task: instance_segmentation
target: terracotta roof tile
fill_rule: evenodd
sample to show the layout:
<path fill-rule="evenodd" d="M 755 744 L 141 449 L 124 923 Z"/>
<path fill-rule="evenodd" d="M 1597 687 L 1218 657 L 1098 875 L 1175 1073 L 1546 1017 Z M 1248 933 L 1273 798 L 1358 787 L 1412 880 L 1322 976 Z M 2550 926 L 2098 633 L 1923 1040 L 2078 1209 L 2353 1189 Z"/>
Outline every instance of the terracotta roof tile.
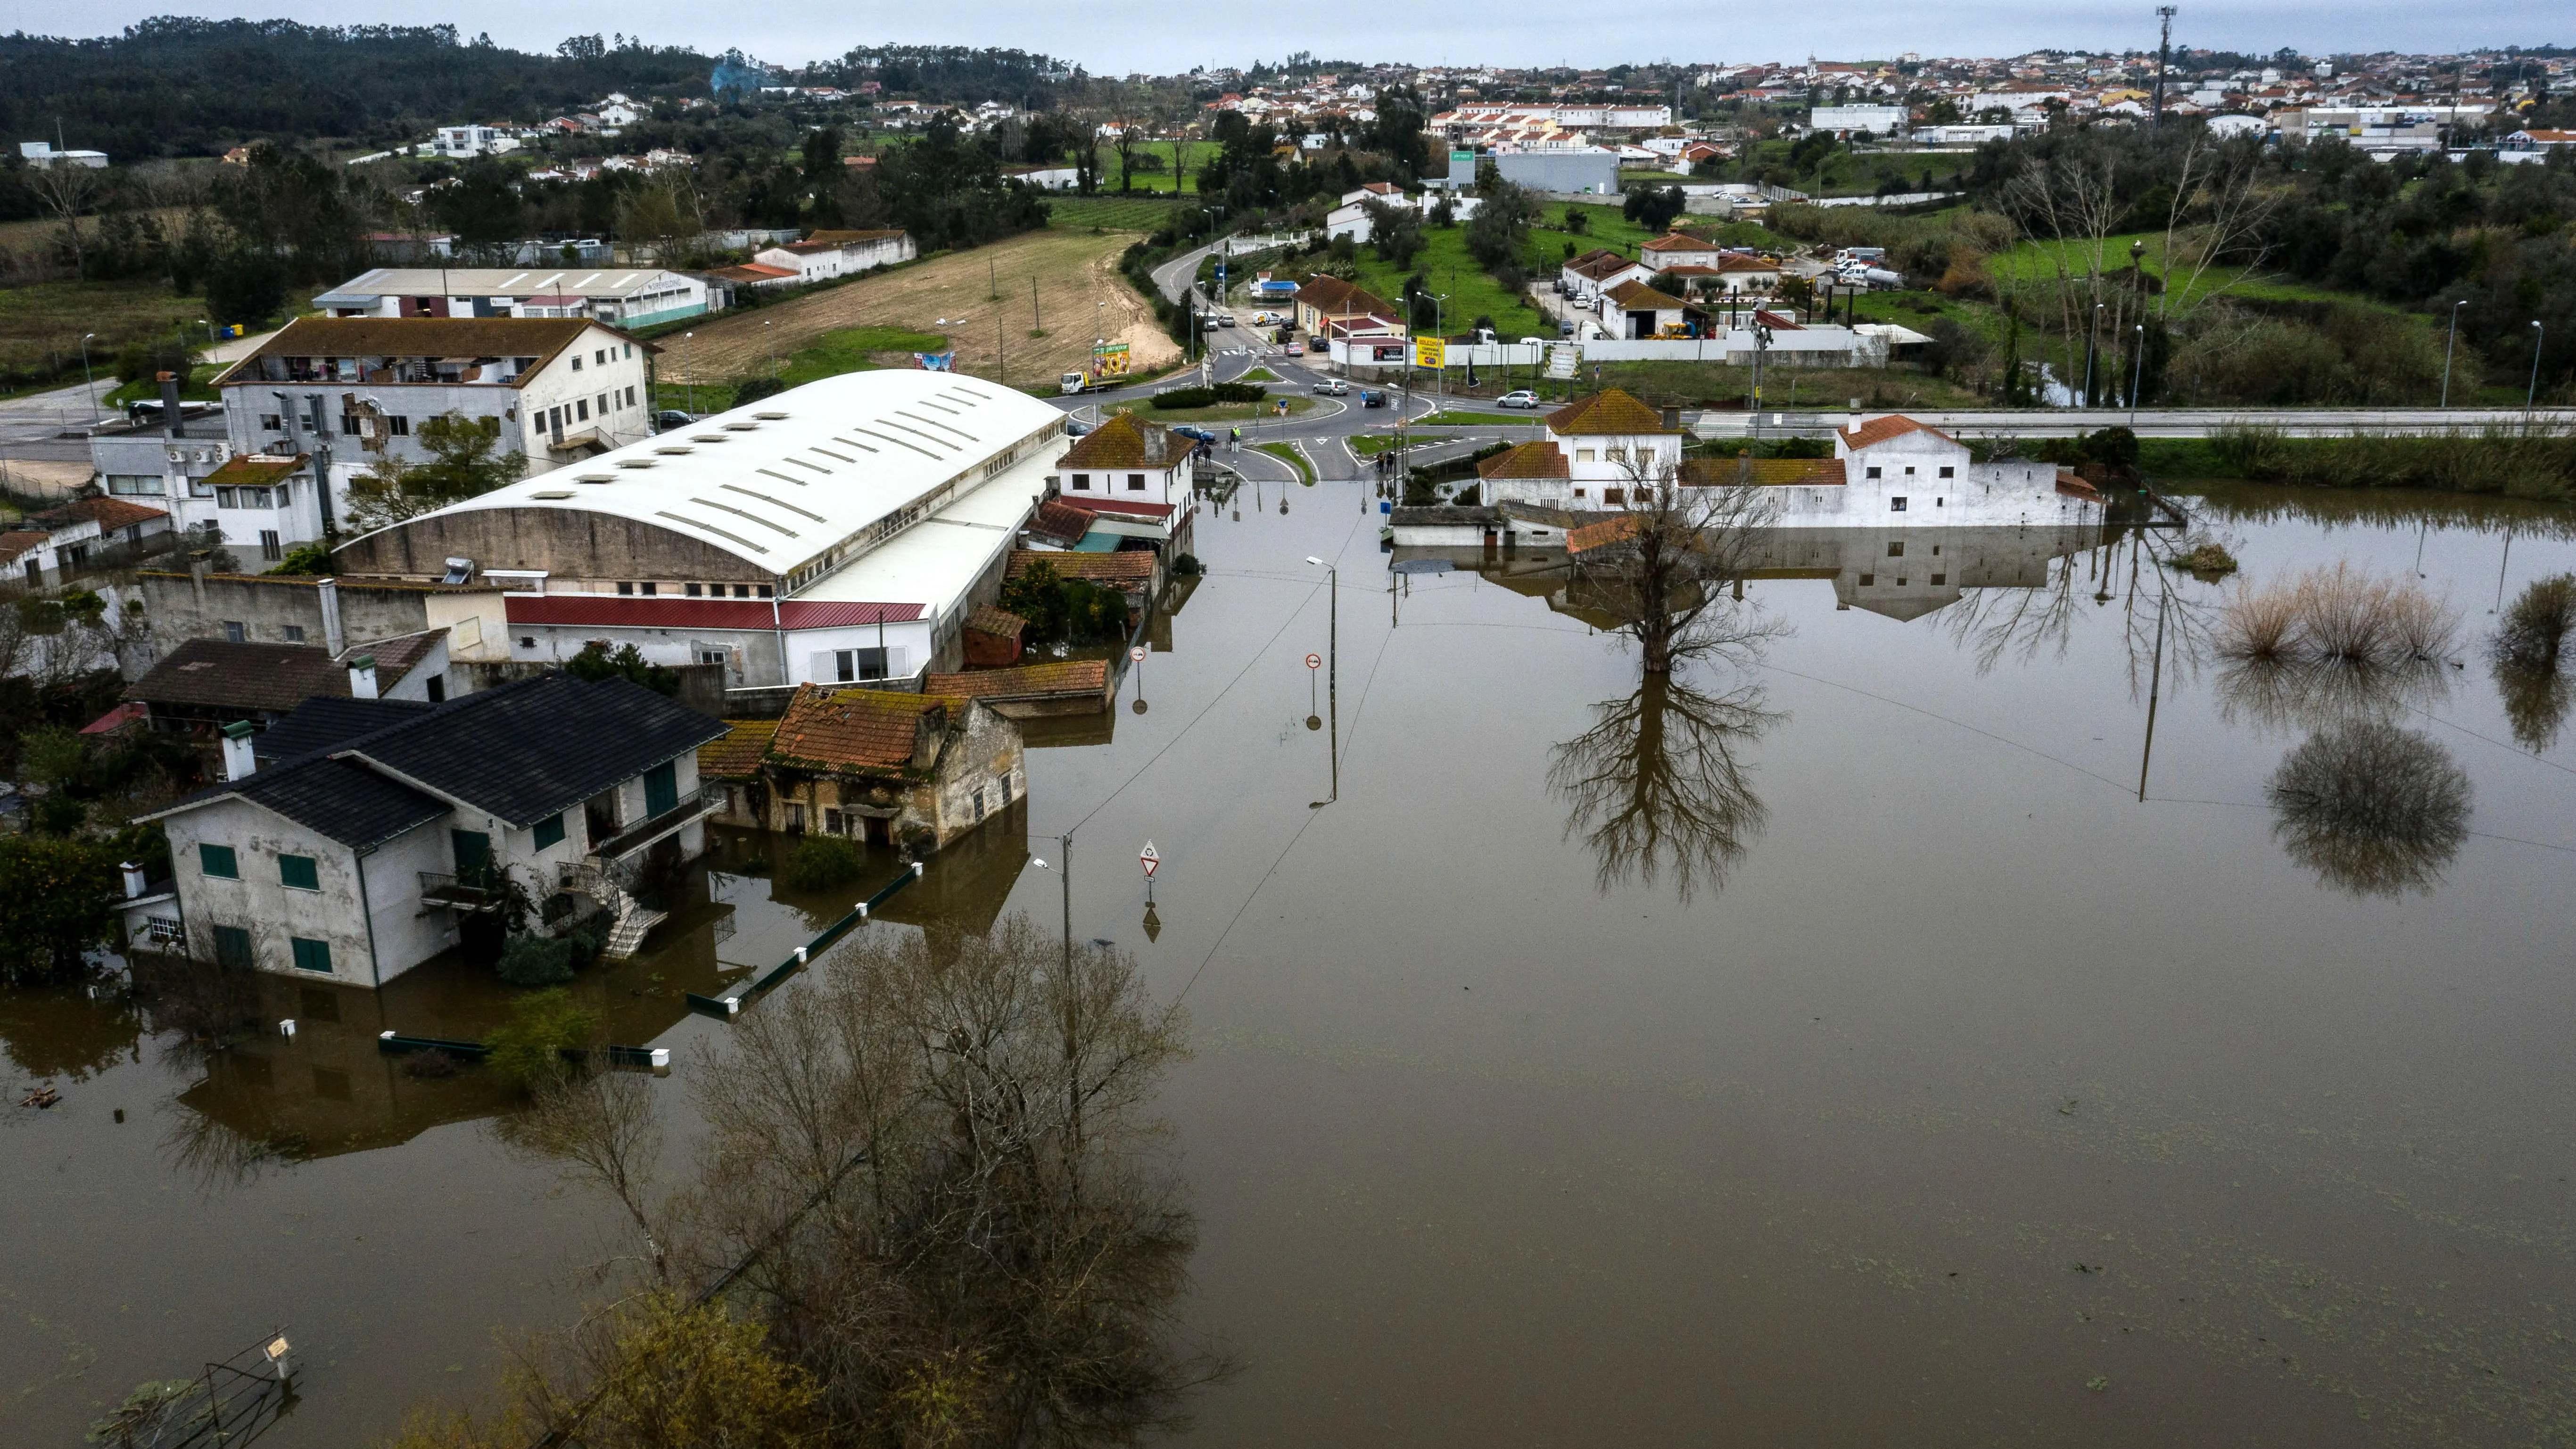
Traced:
<path fill-rule="evenodd" d="M 1684 460 L 1679 473 L 1684 484 L 1695 486 L 1722 486 L 1741 482 L 1755 486 L 1842 486 L 1846 483 L 1845 466 L 1839 459 L 1749 459 L 1704 458 Z"/>
<path fill-rule="evenodd" d="M 1840 442 L 1846 450 L 1858 451 L 1915 432 L 1928 433 L 1946 442 L 1958 441 L 1945 433 L 1903 415 L 1890 415 L 1870 421 L 1855 431 L 1847 428 L 1840 433 Z"/>
<path fill-rule="evenodd" d="M 939 711 L 943 717 L 963 702 L 933 695 L 861 689 L 841 689 L 809 684 L 801 686 L 776 726 L 768 758 L 777 761 L 828 770 L 910 773 L 923 717 Z"/>
<path fill-rule="evenodd" d="M 1569 554 L 1577 554 L 1623 542 L 1638 535 L 1641 525 L 1635 515 L 1622 515 L 1576 528 L 1566 534 L 1566 549 Z"/>
<path fill-rule="evenodd" d="M 1059 467 L 1103 469 L 1177 466 L 1195 446 L 1195 441 L 1182 437 L 1159 424 L 1143 421 L 1131 412 L 1119 412 L 1078 440 L 1059 460 Z"/>
<path fill-rule="evenodd" d="M 270 484 L 301 469 L 307 461 L 305 454 L 285 457 L 256 454 L 246 454 L 233 457 L 220 466 L 203 481 L 212 485 Z"/>
<path fill-rule="evenodd" d="M 593 327 L 631 341 L 625 332 L 587 318 L 309 318 L 294 320 L 217 379 L 217 386 L 254 380 L 246 365 L 267 357 L 489 357 L 536 356 L 539 362 L 502 386 L 520 387 Z M 649 352 L 660 351 L 650 343 L 635 343 Z"/>
<path fill-rule="evenodd" d="M 935 694 L 962 697 L 1007 698 L 1049 695 L 1106 694 L 1109 684 L 1109 666 L 1106 660 L 1070 660 L 948 674 L 929 674 L 924 681 L 926 690 Z"/>
<path fill-rule="evenodd" d="M 987 634 L 1016 639 L 1027 629 L 1027 619 L 991 604 L 978 604 L 971 610 L 965 627 Z"/>
<path fill-rule="evenodd" d="M 1628 435 L 1679 431 L 1665 426 L 1661 414 L 1622 389 L 1612 388 L 1577 400 L 1548 414 L 1544 420 L 1549 431 L 1560 434 Z"/>
<path fill-rule="evenodd" d="M 1078 540 L 1088 533 L 1097 516 L 1093 511 L 1060 498 L 1044 501 L 1035 511 L 1028 530 L 1033 534 L 1070 543 Z"/>
<path fill-rule="evenodd" d="M 1570 467 L 1564 453 L 1549 441 L 1541 440 L 1523 444 L 1478 462 L 1477 470 L 1480 477 L 1488 479 L 1566 479 L 1570 477 Z"/>
<path fill-rule="evenodd" d="M 0 559 L 12 559 L 48 543 L 52 535 L 42 530 L 11 530 L 6 532 L 0 532 Z"/>
<path fill-rule="evenodd" d="M 755 776 L 769 749 L 780 722 L 769 720 L 726 721 L 731 730 L 727 735 L 699 747 L 697 754 L 698 770 L 703 777 L 724 779 L 746 779 Z"/>
<path fill-rule="evenodd" d="M 51 522 L 58 519 L 68 522 L 78 518 L 96 522 L 104 533 L 152 519 L 168 517 L 165 511 L 115 498 L 76 499 L 37 516 L 39 522 Z"/>
<path fill-rule="evenodd" d="M 1669 233 L 1665 235 L 1643 243 L 1643 249 L 1649 251 L 1717 251 L 1716 244 L 1682 233 Z"/>
<path fill-rule="evenodd" d="M 1018 577 L 1033 563 L 1047 563 L 1060 577 L 1085 579 L 1097 583 L 1116 583 L 1134 586 L 1147 585 L 1153 576 L 1155 555 L 1148 550 L 1123 550 L 1106 553 L 1078 553 L 1013 550 L 1005 577 Z"/>
<path fill-rule="evenodd" d="M 1681 299 L 1662 292 L 1643 281 L 1631 279 L 1610 290 L 1607 294 L 1608 300 L 1621 307 L 1642 310 L 1683 310 L 1689 305 Z"/>

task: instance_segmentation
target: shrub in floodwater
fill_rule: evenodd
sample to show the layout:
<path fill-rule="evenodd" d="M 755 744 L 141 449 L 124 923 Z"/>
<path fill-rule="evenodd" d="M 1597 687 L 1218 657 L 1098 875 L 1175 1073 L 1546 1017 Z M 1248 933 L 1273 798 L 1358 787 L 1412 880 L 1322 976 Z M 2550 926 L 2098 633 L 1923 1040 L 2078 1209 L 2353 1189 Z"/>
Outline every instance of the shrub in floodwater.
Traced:
<path fill-rule="evenodd" d="M 2389 667 L 2338 659 L 2274 657 L 2229 660 L 2215 676 L 2222 717 L 2231 723 L 2244 714 L 2269 728 L 2312 729 L 2347 720 L 2389 718 L 2401 711 L 2430 708 L 2447 696 L 2448 672 L 2437 663 L 2420 660 Z"/>
<path fill-rule="evenodd" d="M 404 1062 L 402 1069 L 405 1075 L 416 1079 L 437 1080 L 452 1077 L 462 1068 L 456 1057 L 445 1051 L 433 1048 L 411 1053 Z"/>
<path fill-rule="evenodd" d="M 549 937 L 528 933 L 512 937 L 505 944 L 496 963 L 496 973 L 504 983 L 523 988 L 539 988 L 562 985 L 572 980 L 575 973 L 575 943 L 566 937 Z"/>
<path fill-rule="evenodd" d="M 597 1024 L 596 1016 L 575 1004 L 565 990 L 559 987 L 522 994 L 514 1003 L 511 1020 L 496 1028 L 486 1040 L 486 1064 L 506 1079 L 528 1086 L 564 1074 L 569 1067 L 562 1053 L 587 1046 Z"/>
<path fill-rule="evenodd" d="M 2471 795 L 2469 779 L 2440 745 L 2425 735 L 2376 720 L 2347 722 L 2318 732 L 2286 756 L 2265 790 L 2276 813 L 2275 834 L 2293 860 L 2318 872 L 2323 880 L 2358 895 L 2400 895 L 2410 888 L 2430 890 L 2465 838 Z"/>
<path fill-rule="evenodd" d="M 2190 573 L 2206 582 L 2212 582 L 2238 571 L 2240 565 L 2234 556 L 2221 544 L 2213 540 L 2202 542 L 2187 552 L 2176 555 L 2169 562 L 2171 566 Z"/>
<path fill-rule="evenodd" d="M 2457 639 L 2458 617 L 2411 578 L 2381 578 L 2340 562 L 2262 586 L 2241 585 L 2224 610 L 2213 642 L 2221 655 L 2238 660 L 2290 659 L 2331 660 L 2385 667 L 2438 658 L 2449 653 Z"/>
<path fill-rule="evenodd" d="M 2560 669 L 2531 669 L 2503 660 L 2496 661 L 2494 676 L 2503 708 L 2517 742 L 2536 753 L 2550 749 L 2576 700 L 2576 679 Z"/>
<path fill-rule="evenodd" d="M 2492 645 L 2496 660 L 2530 672 L 2555 671 L 2568 634 L 2576 629 L 2576 574 L 2560 574 L 2532 581 L 2505 612 Z"/>
<path fill-rule="evenodd" d="M 861 858 L 857 847 L 845 837 L 826 835 L 808 835 L 792 849 L 781 879 L 792 889 L 807 891 L 828 889 L 856 879 L 861 870 Z"/>

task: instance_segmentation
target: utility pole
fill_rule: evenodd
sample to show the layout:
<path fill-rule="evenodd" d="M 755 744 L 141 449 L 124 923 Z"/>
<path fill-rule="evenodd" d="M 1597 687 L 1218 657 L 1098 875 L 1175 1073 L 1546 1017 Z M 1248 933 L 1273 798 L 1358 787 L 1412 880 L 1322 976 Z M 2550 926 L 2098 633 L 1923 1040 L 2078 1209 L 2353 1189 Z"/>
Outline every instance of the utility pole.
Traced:
<path fill-rule="evenodd" d="M 2176 6 L 2166 5 L 2158 7 L 2157 13 L 2160 19 L 2160 40 L 2151 119 L 2151 127 L 2160 127 L 2164 102 L 2166 72 L 2169 59 L 2171 22 L 2176 12 Z"/>

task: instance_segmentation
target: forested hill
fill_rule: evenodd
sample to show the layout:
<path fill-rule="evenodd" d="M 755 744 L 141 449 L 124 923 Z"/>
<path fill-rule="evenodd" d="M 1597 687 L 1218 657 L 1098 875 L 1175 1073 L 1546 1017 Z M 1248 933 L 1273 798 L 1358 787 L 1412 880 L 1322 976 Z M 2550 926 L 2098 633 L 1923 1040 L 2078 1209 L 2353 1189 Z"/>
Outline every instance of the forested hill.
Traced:
<path fill-rule="evenodd" d="M 619 89 L 636 94 L 704 94 L 714 60 L 682 48 L 576 36 L 553 55 L 527 54 L 459 35 L 453 26 L 309 26 L 293 22 L 158 17 L 115 36 L 81 40 L 13 33 L 0 42 L 0 141 L 55 139 L 57 119 L 69 147 L 103 150 L 120 163 L 162 156 L 216 154 L 247 141 L 338 138 L 369 146 L 417 139 L 437 124 L 504 120 L 535 121 Z"/>

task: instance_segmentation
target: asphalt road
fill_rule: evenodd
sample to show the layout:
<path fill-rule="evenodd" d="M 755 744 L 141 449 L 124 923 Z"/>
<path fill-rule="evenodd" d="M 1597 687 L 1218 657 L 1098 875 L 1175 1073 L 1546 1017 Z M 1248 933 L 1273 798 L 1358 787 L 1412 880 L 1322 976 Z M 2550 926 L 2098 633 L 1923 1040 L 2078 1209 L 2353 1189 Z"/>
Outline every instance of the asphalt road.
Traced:
<path fill-rule="evenodd" d="M 2112 426 L 2132 427 L 2139 436 L 2160 438 L 2203 437 L 2223 427 L 2251 425 L 2275 429 L 2289 436 L 2335 436 L 2359 429 L 2376 432 L 2425 433 L 2520 425 L 2526 417 L 2520 408 L 2475 408 L 2145 409 L 2133 414 L 2123 408 L 2026 410 L 1907 410 L 1905 416 L 1955 434 L 1980 437 L 2061 437 Z M 1865 420 L 1890 415 L 1890 410 L 1872 409 L 1855 414 L 1847 410 L 1763 411 L 1758 426 L 1767 435 L 1823 434 L 1858 417 Z M 1754 413 L 1714 410 L 1700 415 L 1695 430 L 1702 437 L 1741 437 L 1756 428 Z M 2530 415 L 2537 421 L 2563 427 L 2576 425 L 2576 409 L 2549 408 Z"/>
<path fill-rule="evenodd" d="M 113 409 L 94 409 L 84 401 L 84 387 L 76 386 L 0 400 L 0 457 L 37 461 L 66 462 L 89 460 L 90 452 L 85 429 L 93 419 L 112 422 L 123 420 Z M 101 377 L 95 386 L 100 397 L 117 386 L 114 377 Z M 65 438 L 62 434 L 82 429 L 77 436 Z"/>

